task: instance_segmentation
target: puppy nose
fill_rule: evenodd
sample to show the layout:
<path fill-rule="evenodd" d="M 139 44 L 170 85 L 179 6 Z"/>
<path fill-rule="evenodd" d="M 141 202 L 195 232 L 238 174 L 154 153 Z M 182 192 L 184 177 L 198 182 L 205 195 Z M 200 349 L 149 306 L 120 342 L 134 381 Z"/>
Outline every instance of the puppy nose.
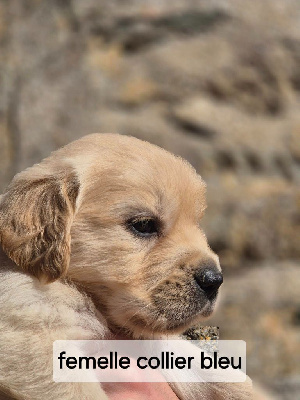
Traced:
<path fill-rule="evenodd" d="M 223 276 L 221 272 L 212 267 L 208 267 L 198 270 L 194 275 L 194 277 L 197 283 L 202 290 L 209 296 L 211 296 L 216 293 L 219 287 L 220 287 L 223 282 Z"/>

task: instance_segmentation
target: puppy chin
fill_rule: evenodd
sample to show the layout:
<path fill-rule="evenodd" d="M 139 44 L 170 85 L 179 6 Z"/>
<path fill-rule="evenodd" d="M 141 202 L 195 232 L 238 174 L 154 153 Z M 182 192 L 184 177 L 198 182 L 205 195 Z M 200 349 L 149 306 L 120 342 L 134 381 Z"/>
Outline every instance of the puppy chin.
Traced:
<path fill-rule="evenodd" d="M 165 309 L 163 313 L 155 306 L 152 307 L 151 313 L 148 314 L 135 312 L 133 317 L 128 319 L 121 328 L 117 326 L 112 327 L 112 330 L 116 332 L 121 333 L 126 336 L 136 339 L 160 338 L 163 335 L 181 334 L 189 328 L 208 318 L 214 311 L 216 300 L 216 296 L 211 300 L 207 300 L 203 306 L 192 313 L 188 312 L 188 308 L 179 309 L 178 304 L 175 308 Z"/>
<path fill-rule="evenodd" d="M 215 308 L 216 298 L 215 296 L 214 300 L 209 300 L 198 313 L 192 316 L 178 320 L 178 318 L 172 319 L 171 319 L 167 322 L 166 331 L 173 333 L 181 333 L 192 326 L 197 324 L 200 323 L 210 317 L 214 311 Z"/>

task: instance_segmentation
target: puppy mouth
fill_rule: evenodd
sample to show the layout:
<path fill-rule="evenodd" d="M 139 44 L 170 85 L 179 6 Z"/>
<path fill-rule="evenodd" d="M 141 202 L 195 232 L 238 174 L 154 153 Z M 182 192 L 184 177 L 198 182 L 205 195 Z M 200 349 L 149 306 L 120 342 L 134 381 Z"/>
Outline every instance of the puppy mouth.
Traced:
<path fill-rule="evenodd" d="M 107 318 L 112 332 L 136 339 L 141 338 L 158 337 L 163 334 L 181 333 L 192 326 L 211 315 L 214 310 L 218 292 L 208 295 L 192 282 L 177 285 L 179 283 L 161 284 L 151 291 L 151 295 L 146 302 L 144 298 L 135 297 L 131 292 L 131 295 L 119 298 L 118 304 L 122 306 L 117 310 L 117 313 L 114 305 L 114 312 L 107 311 Z M 124 303 L 132 305 L 124 309 L 123 305 Z"/>
<path fill-rule="evenodd" d="M 162 302 L 160 298 L 153 298 L 150 304 L 148 304 L 146 308 L 137 302 L 135 309 L 127 310 L 127 314 L 123 312 L 123 317 L 122 321 L 118 320 L 110 320 L 110 329 L 116 334 L 137 339 L 142 338 L 150 338 L 158 337 L 163 334 L 181 333 L 192 326 L 211 315 L 214 309 L 217 295 L 211 299 L 197 298 L 192 301 L 175 302 L 167 298 Z"/>
<path fill-rule="evenodd" d="M 171 290 L 175 288 L 167 290 L 164 288 L 160 288 L 152 295 L 152 301 L 159 314 L 158 320 L 164 320 L 165 329 L 171 331 L 173 330 L 178 332 L 182 328 L 184 329 L 203 319 L 207 318 L 213 313 L 218 293 L 218 290 L 208 295 L 194 285 L 184 285 L 181 287 L 176 287 L 177 290 Z"/>
<path fill-rule="evenodd" d="M 203 302 L 200 309 L 199 306 L 191 305 L 179 307 L 167 309 L 160 313 L 165 320 L 166 330 L 174 331 L 178 331 L 182 328 L 184 329 L 194 324 L 199 321 L 204 319 L 208 317 L 213 313 L 215 301 L 208 300 L 204 305 Z"/>
<path fill-rule="evenodd" d="M 127 319 L 123 326 L 124 332 L 136 338 L 144 337 L 142 338 L 152 337 L 156 335 L 166 334 L 181 333 L 198 322 L 210 316 L 214 310 L 215 302 L 216 304 L 217 292 L 208 298 L 205 294 L 198 290 L 193 290 L 189 286 L 179 297 L 175 297 L 163 290 L 163 288 L 156 291 L 152 294 L 150 302 L 147 307 L 141 307 L 140 310 L 131 310 L 133 314 L 131 317 L 129 314 Z"/>

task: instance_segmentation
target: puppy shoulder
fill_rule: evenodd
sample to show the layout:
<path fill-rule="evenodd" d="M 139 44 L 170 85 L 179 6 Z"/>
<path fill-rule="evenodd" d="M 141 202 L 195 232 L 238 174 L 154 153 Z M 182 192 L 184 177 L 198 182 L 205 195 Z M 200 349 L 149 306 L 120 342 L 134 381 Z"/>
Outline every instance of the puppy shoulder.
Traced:
<path fill-rule="evenodd" d="M 40 283 L 37 279 L 26 274 L 15 270 L 0 270 L 0 299 L 2 310 L 2 323 L 8 323 L 8 329 L 14 331 L 25 328 L 32 329 L 32 326 L 52 334 L 56 333 L 57 339 L 90 339 L 103 337 L 107 331 L 104 318 L 97 311 L 91 299 L 85 294 L 80 292 L 76 287 L 60 281 L 57 281 L 47 285 Z"/>

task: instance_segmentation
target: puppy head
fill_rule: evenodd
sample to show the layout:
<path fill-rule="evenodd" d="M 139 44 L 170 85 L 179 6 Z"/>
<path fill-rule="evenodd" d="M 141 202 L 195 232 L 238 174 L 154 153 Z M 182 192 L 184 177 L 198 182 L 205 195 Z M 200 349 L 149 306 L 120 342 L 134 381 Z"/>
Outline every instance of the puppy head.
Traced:
<path fill-rule="evenodd" d="M 66 275 L 88 292 L 113 329 L 120 329 L 136 337 L 148 337 L 153 334 L 180 331 L 213 312 L 218 290 L 222 278 L 217 256 L 212 252 L 201 229 L 201 220 L 205 207 L 205 184 L 188 163 L 157 147 L 133 138 L 116 135 L 90 135 L 61 149 L 41 164 L 21 174 L 14 182 L 0 204 L 0 237 L 5 251 L 16 263 L 31 273 L 48 281 Z"/>
<path fill-rule="evenodd" d="M 126 329 L 136 337 L 183 330 L 198 320 L 211 314 L 217 297 L 217 289 L 222 279 L 218 259 L 208 246 L 206 238 L 201 228 L 201 221 L 205 208 L 205 185 L 200 177 L 187 162 L 157 147 L 133 138 L 118 136 L 92 136 L 86 140 L 93 141 L 95 158 L 90 167 L 84 167 L 81 177 L 81 202 L 71 230 L 72 244 L 71 260 L 68 274 L 72 279 L 81 283 L 92 295 L 112 327 Z"/>

